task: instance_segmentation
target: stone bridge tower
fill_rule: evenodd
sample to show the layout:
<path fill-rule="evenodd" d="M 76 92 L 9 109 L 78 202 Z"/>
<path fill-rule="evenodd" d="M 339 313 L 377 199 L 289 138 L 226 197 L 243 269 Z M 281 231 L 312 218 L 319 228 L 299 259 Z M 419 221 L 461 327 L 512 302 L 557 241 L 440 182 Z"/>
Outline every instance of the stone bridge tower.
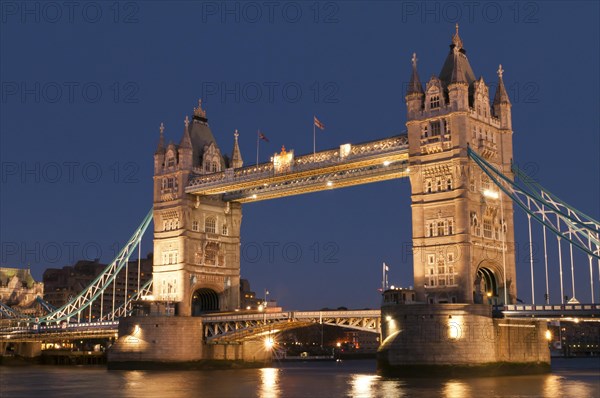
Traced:
<path fill-rule="evenodd" d="M 466 55 L 457 25 L 448 55 L 438 76 L 432 76 L 423 90 L 417 71 L 416 54 L 412 59 L 413 70 L 406 96 L 411 188 L 415 287 L 419 301 L 430 303 L 498 303 L 514 303 L 516 290 L 515 253 L 512 201 L 500 191 L 467 155 L 467 148 L 471 147 L 506 175 L 512 178 L 511 165 L 513 153 L 512 142 L 511 106 L 502 78 L 502 66 L 498 70 L 498 81 L 493 102 L 490 103 L 489 88 L 482 78 L 476 79 Z"/>
<path fill-rule="evenodd" d="M 175 303 L 176 313 L 182 316 L 197 315 L 204 312 L 233 310 L 239 307 L 240 246 L 241 204 L 224 202 L 219 196 L 202 197 L 184 193 L 190 176 L 220 172 L 232 167 L 241 167 L 243 163 L 237 141 L 237 130 L 231 160 L 221 153 L 209 125 L 200 101 L 191 121 L 186 115 L 183 133 L 179 146 L 172 143 L 165 146 L 163 124 L 160 129 L 160 139 L 154 158 L 154 239 L 153 293 L 156 301 Z"/>

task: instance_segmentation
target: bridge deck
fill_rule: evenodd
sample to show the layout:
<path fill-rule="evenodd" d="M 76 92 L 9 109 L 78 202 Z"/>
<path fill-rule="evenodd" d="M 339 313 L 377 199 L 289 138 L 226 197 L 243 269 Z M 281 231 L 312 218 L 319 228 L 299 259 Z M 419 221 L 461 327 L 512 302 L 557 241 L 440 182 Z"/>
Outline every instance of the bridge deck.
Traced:
<path fill-rule="evenodd" d="M 185 191 L 197 195 L 212 195 L 223 194 L 226 201 L 249 202 L 349 186 L 403 177 L 407 177 L 408 141 L 406 135 L 401 135 L 382 140 L 373 141 L 354 145 L 346 144 L 339 148 L 291 158 L 290 163 L 282 167 L 275 158 L 272 162 L 236 169 L 228 169 L 222 172 L 192 176 Z"/>

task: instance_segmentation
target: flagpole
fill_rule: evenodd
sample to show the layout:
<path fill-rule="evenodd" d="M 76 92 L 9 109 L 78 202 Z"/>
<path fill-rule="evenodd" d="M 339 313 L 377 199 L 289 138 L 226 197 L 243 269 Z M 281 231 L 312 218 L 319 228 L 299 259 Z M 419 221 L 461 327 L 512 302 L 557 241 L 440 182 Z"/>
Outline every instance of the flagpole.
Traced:
<path fill-rule="evenodd" d="M 258 129 L 257 132 L 257 147 L 256 162 L 256 166 L 258 165 L 259 159 L 259 147 L 260 133 L 260 129 Z"/>
<path fill-rule="evenodd" d="M 382 265 L 382 292 L 385 292 L 385 261 Z"/>
<path fill-rule="evenodd" d="M 316 130 L 315 121 L 313 118 L 313 162 L 315 161 L 316 155 Z M 312 117 L 315 118 L 315 116 Z"/>

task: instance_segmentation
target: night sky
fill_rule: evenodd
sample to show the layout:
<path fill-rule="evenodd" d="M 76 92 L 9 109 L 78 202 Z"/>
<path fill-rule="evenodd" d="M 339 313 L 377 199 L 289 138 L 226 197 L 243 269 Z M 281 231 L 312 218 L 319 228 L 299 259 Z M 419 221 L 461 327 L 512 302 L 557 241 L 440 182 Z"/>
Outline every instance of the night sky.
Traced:
<path fill-rule="evenodd" d="M 223 153 L 231 153 L 234 128 L 240 131 L 240 145 L 246 166 L 256 161 L 256 132 L 259 127 L 271 142 L 261 144 L 260 161 L 265 161 L 283 145 L 301 155 L 312 151 L 312 119 L 315 114 L 327 127 L 317 135 L 317 150 L 387 137 L 405 131 L 406 111 L 403 95 L 410 76 L 412 52 L 416 52 L 422 82 L 440 72 L 457 21 L 473 71 L 495 86 L 498 64 L 503 64 L 505 82 L 512 103 L 515 161 L 555 194 L 595 218 L 600 219 L 599 101 L 599 2 L 476 2 L 474 9 L 469 2 L 269 2 L 87 2 L 78 2 L 72 9 L 60 2 L 1 2 L 1 179 L 1 266 L 28 267 L 39 280 L 45 268 L 73 264 L 76 259 L 95 259 L 109 262 L 152 205 L 153 154 L 157 145 L 160 123 L 164 121 L 166 139 L 180 142 L 184 120 L 202 96 L 211 128 Z M 265 288 L 286 309 L 351 308 L 379 308 L 382 261 L 390 266 L 390 283 L 403 286 L 412 285 L 410 186 L 405 179 L 243 205 L 241 276 L 248 278 L 259 297 Z M 522 213 L 517 211 L 519 298 L 531 301 L 526 221 Z M 590 302 L 588 261 L 576 254 L 577 296 L 580 301 Z M 543 301 L 543 260 L 536 246 L 536 301 Z M 598 265 L 594 264 L 595 298 L 599 298 Z M 143 243 L 143 253 L 153 250 L 150 233 Z M 570 272 L 566 245 L 563 249 L 566 275 Z M 557 277 L 551 276 L 552 292 L 558 291 Z M 557 274 L 557 259 L 551 258 L 552 274 Z M 569 278 L 564 293 L 571 295 Z"/>

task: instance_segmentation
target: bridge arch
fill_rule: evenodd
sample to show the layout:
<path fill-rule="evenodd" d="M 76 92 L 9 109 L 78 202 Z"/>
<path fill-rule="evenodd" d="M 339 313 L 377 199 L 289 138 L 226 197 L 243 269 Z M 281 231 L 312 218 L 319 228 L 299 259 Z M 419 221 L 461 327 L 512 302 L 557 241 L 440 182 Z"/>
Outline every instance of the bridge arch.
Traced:
<path fill-rule="evenodd" d="M 484 261 L 477 267 L 474 278 L 473 293 L 473 301 L 477 304 L 492 304 L 496 303 L 499 296 L 500 276 L 501 274 L 497 265 L 494 263 Z"/>
<path fill-rule="evenodd" d="M 202 287 L 195 290 L 194 291 L 191 298 L 191 316 L 199 316 L 208 312 L 219 311 L 220 307 L 220 303 L 219 294 L 215 290 L 206 287 Z"/>

